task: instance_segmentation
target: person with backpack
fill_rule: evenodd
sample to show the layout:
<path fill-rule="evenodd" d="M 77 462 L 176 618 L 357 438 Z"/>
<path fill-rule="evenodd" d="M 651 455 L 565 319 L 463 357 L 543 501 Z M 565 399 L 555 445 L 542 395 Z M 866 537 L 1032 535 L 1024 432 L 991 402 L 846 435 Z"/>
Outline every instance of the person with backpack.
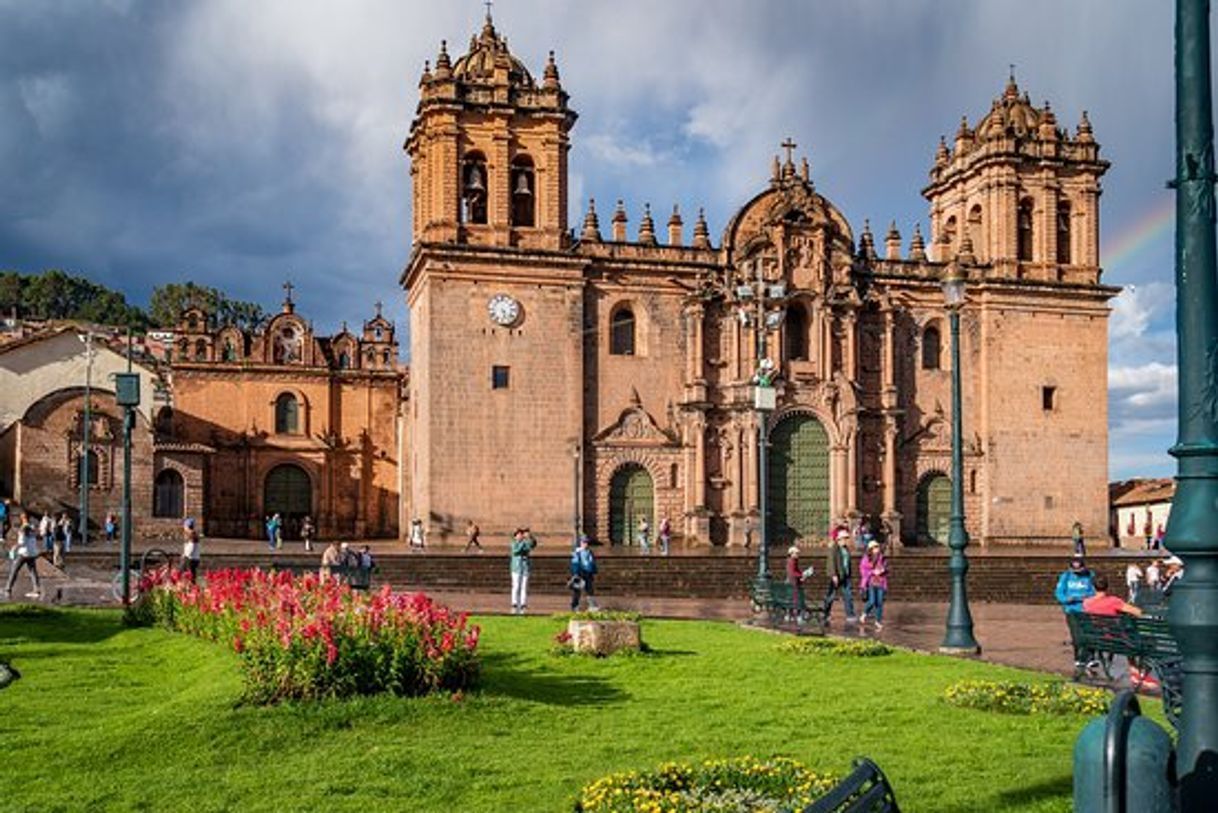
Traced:
<path fill-rule="evenodd" d="M 37 530 L 27 514 L 23 513 L 20 518 L 17 540 L 9 552 L 10 560 L 10 570 L 3 597 L 8 600 L 19 573 L 23 568 L 28 569 L 33 589 L 26 594 L 26 598 L 41 598 L 42 594 L 40 581 L 36 565 L 40 552 L 40 547 Z"/>
<path fill-rule="evenodd" d="M 873 540 L 868 545 L 860 566 L 861 580 L 861 588 L 866 597 L 863 613 L 860 620 L 860 627 L 865 626 L 868 616 L 873 614 L 875 619 L 875 631 L 880 632 L 883 628 L 883 609 L 888 587 L 888 573 L 886 560 L 881 551 L 879 543 Z"/>
<path fill-rule="evenodd" d="M 570 563 L 570 577 L 568 581 L 568 586 L 572 593 L 571 606 L 571 611 L 576 612 L 579 608 L 581 594 L 586 596 L 587 610 L 594 612 L 598 609 L 595 599 L 594 583 L 597 570 L 597 563 L 589 545 L 588 536 L 580 536 L 577 548 L 572 553 Z"/>

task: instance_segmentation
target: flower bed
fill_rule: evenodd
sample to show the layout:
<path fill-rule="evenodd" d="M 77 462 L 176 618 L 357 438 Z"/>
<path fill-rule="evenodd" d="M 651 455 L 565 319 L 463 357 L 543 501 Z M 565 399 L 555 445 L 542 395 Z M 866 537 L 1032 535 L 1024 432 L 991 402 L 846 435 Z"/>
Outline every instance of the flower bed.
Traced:
<path fill-rule="evenodd" d="M 131 616 L 134 623 L 153 623 L 232 646 L 242 659 L 246 699 L 260 704 L 292 699 L 347 696 L 387 691 L 400 695 L 417 695 L 441 690 L 456 691 L 470 686 L 478 675 L 477 646 L 480 628 L 467 624 L 467 617 L 434 602 L 424 594 L 394 594 L 387 586 L 372 595 L 354 592 L 336 580 L 320 580 L 313 574 L 295 577 L 285 572 L 231 569 L 208 572 L 198 584 L 175 572 L 159 570 L 141 579 L 142 600 Z"/>
<path fill-rule="evenodd" d="M 794 760 L 783 758 L 759 760 L 749 757 L 708 761 L 697 764 L 667 763 L 652 771 L 611 774 L 582 788 L 574 808 L 577 813 L 758 813 L 803 808 L 824 794 L 838 782 L 838 777 L 813 772 Z"/>
<path fill-rule="evenodd" d="M 1107 712 L 1111 695 L 1106 690 L 1078 686 L 1063 682 L 1027 683 L 964 680 L 948 686 L 944 693 L 944 699 L 954 705 L 982 710 L 1013 714 L 1060 714 L 1100 715 Z"/>
<path fill-rule="evenodd" d="M 777 647 L 780 652 L 803 655 L 810 654 L 827 654 L 839 656 L 867 657 L 888 656 L 894 651 L 890 646 L 877 641 L 865 639 L 820 638 L 802 637 L 784 641 Z"/>

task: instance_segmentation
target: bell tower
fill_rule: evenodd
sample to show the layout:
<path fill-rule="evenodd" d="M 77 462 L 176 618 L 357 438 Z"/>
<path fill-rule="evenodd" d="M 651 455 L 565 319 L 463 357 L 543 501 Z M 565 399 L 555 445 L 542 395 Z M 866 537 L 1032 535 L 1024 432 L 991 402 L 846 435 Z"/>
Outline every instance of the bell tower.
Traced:
<path fill-rule="evenodd" d="M 1099 211 L 1100 179 L 1110 164 L 1099 158 L 1099 149 L 1085 110 L 1073 136 L 1060 126 L 1047 101 L 1038 109 L 1019 88 L 1012 73 L 1004 90 L 974 128 L 963 118 L 951 146 L 941 139 L 924 195 L 931 204 L 932 242 L 938 254 L 931 259 L 944 262 L 970 246 L 977 261 L 991 266 L 996 277 L 1096 284 L 1099 280 Z"/>
<path fill-rule="evenodd" d="M 508 49 L 507 40 L 496 32 L 489 11 L 480 33 L 470 40 L 468 52 L 453 63 L 443 40 L 433 68 L 426 64 L 420 82 L 420 101 L 404 148 L 410 157 L 413 194 L 412 243 L 416 247 L 421 243 L 458 243 L 485 246 L 556 250 L 568 245 L 567 184 L 567 156 L 570 130 L 577 118 L 561 85 L 553 51 L 549 55 L 540 84 Z"/>

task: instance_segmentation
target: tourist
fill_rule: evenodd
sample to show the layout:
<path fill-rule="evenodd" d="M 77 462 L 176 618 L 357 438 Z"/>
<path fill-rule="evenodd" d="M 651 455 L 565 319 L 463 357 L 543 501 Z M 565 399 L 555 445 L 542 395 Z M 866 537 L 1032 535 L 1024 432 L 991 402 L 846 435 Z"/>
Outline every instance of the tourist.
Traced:
<path fill-rule="evenodd" d="M 51 553 L 53 544 L 53 530 L 54 522 L 50 514 L 44 514 L 41 518 L 38 524 L 38 535 L 44 552 Z"/>
<path fill-rule="evenodd" d="M 594 584 L 597 567 L 594 555 L 590 549 L 588 537 L 581 535 L 577 549 L 572 552 L 570 564 L 570 578 L 567 582 L 572 594 L 571 611 L 575 613 L 579 608 L 581 593 L 587 596 L 587 610 L 594 612 L 598 609 L 595 599 Z"/>
<path fill-rule="evenodd" d="M 883 631 L 883 608 L 888 587 L 888 576 L 886 559 L 883 555 L 877 542 L 872 541 L 868 546 L 860 565 L 861 581 L 861 589 L 865 597 L 864 609 L 860 622 L 861 626 L 865 625 L 869 615 L 874 615 L 876 632 Z"/>
<path fill-rule="evenodd" d="M 107 512 L 104 522 L 104 532 L 108 543 L 114 543 L 117 531 L 117 518 L 113 512 Z"/>
<path fill-rule="evenodd" d="M 1152 590 L 1159 590 L 1161 586 L 1162 570 L 1163 560 L 1152 560 L 1146 567 L 1145 575 L 1148 588 Z"/>
<path fill-rule="evenodd" d="M 1163 579 L 1162 590 L 1163 596 L 1170 596 L 1175 585 L 1183 576 L 1183 561 L 1178 557 L 1173 555 L 1166 559 L 1164 563 L 1166 571 Z"/>
<path fill-rule="evenodd" d="M 422 550 L 426 548 L 425 540 L 425 536 L 423 524 L 421 519 L 416 517 L 412 520 L 409 535 L 409 545 L 412 550 Z"/>
<path fill-rule="evenodd" d="M 1152 519 L 1150 513 L 1148 512 L 1143 525 L 1143 533 L 1145 540 L 1146 549 L 1151 550 L 1154 536 Z"/>
<path fill-rule="evenodd" d="M 306 515 L 302 522 L 300 532 L 305 551 L 310 553 L 313 549 L 313 539 L 316 532 L 316 528 L 310 515 Z"/>
<path fill-rule="evenodd" d="M 267 539 L 268 549 L 273 551 L 281 546 L 281 524 L 282 522 L 280 514 L 276 513 L 267 519 L 265 527 Z"/>
<path fill-rule="evenodd" d="M 476 547 L 479 553 L 485 552 L 480 543 L 480 528 L 471 518 L 467 523 L 466 533 L 467 541 L 464 551 L 468 553 L 470 549 Z"/>
<path fill-rule="evenodd" d="M 834 601 L 840 595 L 843 600 L 847 624 L 856 621 L 852 591 L 852 570 L 851 553 L 849 548 L 850 534 L 844 529 L 839 529 L 828 549 L 826 560 L 826 575 L 828 579 L 828 585 L 823 603 L 825 622 L 828 623 Z"/>
<path fill-rule="evenodd" d="M 62 568 L 63 564 L 63 555 L 66 538 L 66 531 L 67 519 L 66 514 L 62 514 L 58 519 L 51 517 L 50 534 L 52 542 L 52 565 L 57 568 Z"/>
<path fill-rule="evenodd" d="M 371 573 L 375 565 L 375 560 L 369 545 L 364 545 L 359 554 L 359 568 L 367 573 Z"/>
<path fill-rule="evenodd" d="M 347 584 L 351 584 L 353 572 L 358 569 L 360 561 L 359 555 L 353 550 L 348 542 L 342 542 L 340 546 L 339 559 L 338 565 L 340 566 L 342 571 L 340 580 Z"/>
<path fill-rule="evenodd" d="M 61 520 L 64 530 L 64 553 L 71 553 L 75 535 L 76 525 L 66 512 L 61 516 Z"/>
<path fill-rule="evenodd" d="M 332 569 L 340 564 L 341 559 L 340 550 L 337 542 L 332 539 L 323 552 L 319 574 L 319 578 L 323 581 L 329 580 L 332 576 Z"/>
<path fill-rule="evenodd" d="M 527 528 L 516 528 L 510 548 L 511 614 L 520 615 L 526 613 L 528 594 L 528 584 L 531 571 L 531 555 L 538 542 L 529 533 Z"/>
<path fill-rule="evenodd" d="M 1071 534 L 1074 555 L 1079 556 L 1085 556 L 1085 538 L 1082 523 L 1076 520 L 1072 525 Z"/>
<path fill-rule="evenodd" d="M 192 582 L 197 580 L 198 569 L 201 556 L 200 545 L 200 538 L 194 518 L 187 517 L 183 523 L 183 546 L 178 570 L 183 573 L 188 573 Z"/>
<path fill-rule="evenodd" d="M 1108 594 L 1109 583 L 1107 577 L 1101 573 L 1097 573 L 1093 580 L 1094 593 L 1082 602 L 1082 611 L 1087 614 L 1101 616 L 1117 616 L 1123 613 L 1139 617 L 1143 615 L 1142 609 L 1123 600 L 1117 596 Z"/>
<path fill-rule="evenodd" d="M 1163 547 L 1163 542 L 1165 535 L 1165 529 L 1161 523 L 1157 526 L 1153 541 L 1153 550 L 1161 550 Z"/>
<path fill-rule="evenodd" d="M 1126 569 L 1126 580 L 1128 600 L 1131 602 L 1137 602 L 1139 591 L 1144 578 L 1143 571 L 1137 562 L 1131 562 Z"/>
<path fill-rule="evenodd" d="M 1082 556 L 1076 555 L 1071 558 L 1070 567 L 1059 576 L 1055 590 L 1055 597 L 1065 613 L 1077 613 L 1082 612 L 1082 605 L 1084 600 L 1095 594 L 1095 590 L 1092 580 L 1092 575 Z"/>
<path fill-rule="evenodd" d="M 11 559 L 9 576 L 6 585 L 4 596 L 6 600 L 11 596 L 11 592 L 21 568 L 28 568 L 33 590 L 25 595 L 30 598 L 41 598 L 40 580 L 37 571 L 37 563 L 40 545 L 35 527 L 27 514 L 21 513 L 16 543 L 8 553 Z"/>
<path fill-rule="evenodd" d="M 645 516 L 639 516 L 637 538 L 643 554 L 650 554 L 651 549 L 650 540 L 650 524 Z"/>
<path fill-rule="evenodd" d="M 671 536 L 671 521 L 666 515 L 661 521 L 659 528 L 658 535 L 662 556 L 668 556 L 670 552 Z"/>
<path fill-rule="evenodd" d="M 9 504 L 7 500 L 0 500 L 0 541 L 6 540 L 10 529 Z"/>

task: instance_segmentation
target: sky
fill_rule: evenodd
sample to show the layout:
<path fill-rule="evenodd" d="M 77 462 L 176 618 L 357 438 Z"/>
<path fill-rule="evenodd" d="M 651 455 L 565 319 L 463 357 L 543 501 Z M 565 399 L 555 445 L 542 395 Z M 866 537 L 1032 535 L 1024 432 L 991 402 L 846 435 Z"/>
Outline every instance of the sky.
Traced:
<path fill-rule="evenodd" d="M 907 243 L 915 222 L 927 233 L 927 203 L 920 195 L 940 135 L 952 136 L 963 114 L 975 124 L 1001 92 L 1010 69 L 1036 104 L 1049 100 L 1061 125 L 1072 128 L 1085 108 L 1110 168 L 1101 201 L 1101 259 L 1106 283 L 1122 286 L 1110 319 L 1110 472 L 1113 478 L 1170 475 L 1175 467 L 1166 450 L 1175 440 L 1175 343 L 1172 276 L 1173 198 L 1164 185 L 1174 173 L 1172 4 L 1127 0 L 911 0 L 614 0 L 502 0 L 493 6 L 494 23 L 537 77 L 552 49 L 578 118 L 570 157 L 571 223 L 577 226 L 589 196 L 598 199 L 603 224 L 615 200 L 624 199 L 634 228 L 647 202 L 663 221 L 675 202 L 690 217 L 703 206 L 716 242 L 729 216 L 764 186 L 779 142 L 791 136 L 810 161 L 815 185 L 860 230 L 866 217 L 878 235 L 894 220 Z M 37 0 L 0 0 L 0 268 L 31 272 L 57 267 L 93 278 L 144 304 L 156 284 L 191 279 L 276 309 L 290 278 L 299 308 L 323 332 L 368 318 L 379 299 L 399 325 L 407 315 L 398 277 L 409 256 L 409 165 L 401 148 L 414 112 L 423 60 L 433 59 L 443 38 L 457 58 L 487 12 L 476 0 Z"/>

